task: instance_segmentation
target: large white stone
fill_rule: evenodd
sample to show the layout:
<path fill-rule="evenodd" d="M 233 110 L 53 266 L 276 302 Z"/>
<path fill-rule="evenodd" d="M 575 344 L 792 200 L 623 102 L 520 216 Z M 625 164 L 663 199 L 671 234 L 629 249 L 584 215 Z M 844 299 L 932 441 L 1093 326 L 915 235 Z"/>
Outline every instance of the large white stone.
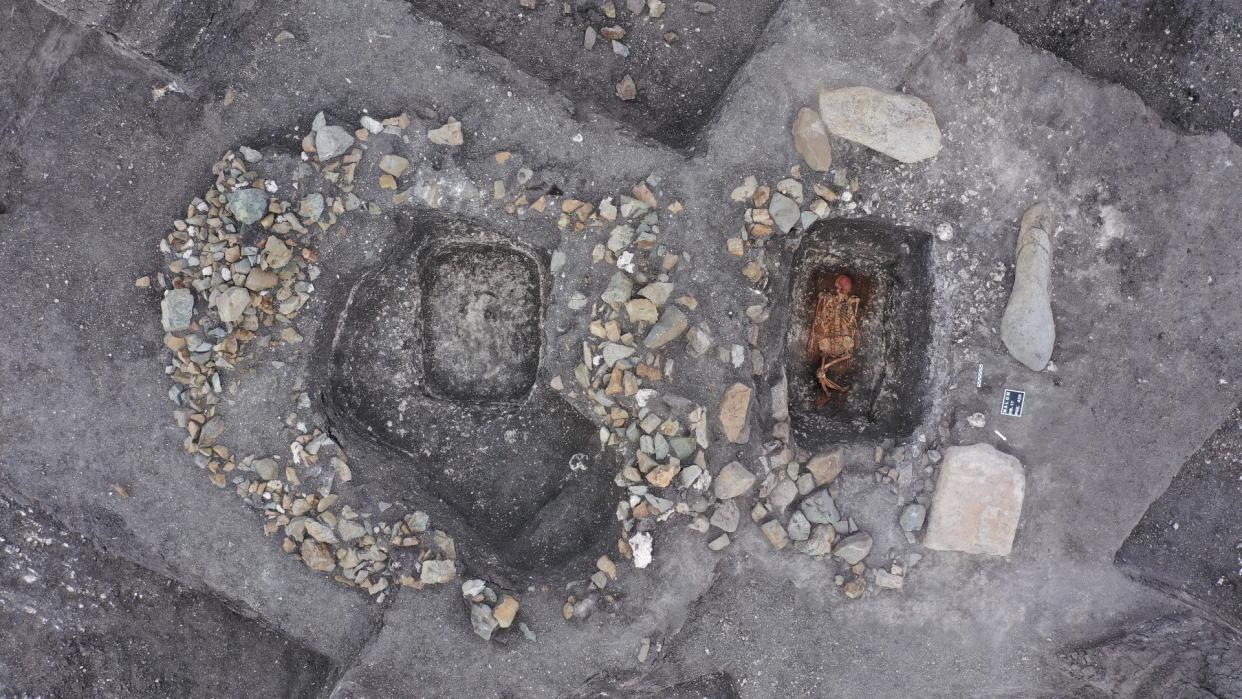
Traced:
<path fill-rule="evenodd" d="M 821 90 L 819 94 L 819 110 L 821 119 L 832 134 L 860 144 L 906 163 L 912 163 L 934 157 L 941 148 L 941 133 L 931 109 L 924 101 L 911 95 L 859 86 L 829 90 Z"/>
<path fill-rule="evenodd" d="M 1010 554 L 1020 519 L 1025 487 L 1024 469 L 1019 460 L 986 444 L 968 446 L 951 447 L 945 450 L 933 500 L 930 519 L 922 544 L 931 549 L 1003 556 Z"/>

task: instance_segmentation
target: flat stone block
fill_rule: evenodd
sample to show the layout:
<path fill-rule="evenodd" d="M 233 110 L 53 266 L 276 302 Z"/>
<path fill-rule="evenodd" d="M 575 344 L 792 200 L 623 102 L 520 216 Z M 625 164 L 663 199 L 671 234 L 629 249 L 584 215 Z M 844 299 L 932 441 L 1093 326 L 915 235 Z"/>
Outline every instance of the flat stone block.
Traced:
<path fill-rule="evenodd" d="M 1019 460 L 986 444 L 947 448 L 933 499 L 930 521 L 923 544 L 931 549 L 1003 556 L 1010 554 L 1019 522 L 1025 490 L 1024 468 Z"/>

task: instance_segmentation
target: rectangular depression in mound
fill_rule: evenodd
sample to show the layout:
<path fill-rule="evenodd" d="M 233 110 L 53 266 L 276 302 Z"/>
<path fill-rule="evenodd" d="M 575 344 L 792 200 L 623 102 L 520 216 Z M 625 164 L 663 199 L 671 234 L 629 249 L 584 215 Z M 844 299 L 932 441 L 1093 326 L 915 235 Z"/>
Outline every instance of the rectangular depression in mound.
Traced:
<path fill-rule="evenodd" d="M 792 427 L 802 445 L 813 448 L 852 438 L 900 438 L 910 435 L 924 414 L 932 291 L 929 268 L 930 240 L 925 234 L 880 223 L 856 221 L 824 221 L 810 228 L 795 254 L 789 292 L 789 318 L 785 354 Z M 828 391 L 817 376 L 823 367 Z"/>
<path fill-rule="evenodd" d="M 640 10 L 633 14 L 624 0 L 575 0 L 532 3 L 534 8 L 525 8 L 516 0 L 408 0 L 417 13 L 431 18 L 510 59 L 518 67 L 556 89 L 576 105 L 584 102 L 639 132 L 675 148 L 689 147 L 710 118 L 736 72 L 748 59 L 780 0 L 715 0 L 712 10 L 688 0 L 666 0 L 662 15 L 653 18 L 646 2 L 633 5 Z M 637 86 L 634 100 L 623 100 L 618 95 L 618 85 L 629 75 Z"/>
<path fill-rule="evenodd" d="M 422 267 L 423 363 L 429 392 L 438 397 L 466 401 L 510 401 L 524 399 L 535 382 L 541 346 L 541 302 L 538 263 L 528 255 L 511 248 L 491 244 L 453 243 L 433 249 L 424 259 Z"/>

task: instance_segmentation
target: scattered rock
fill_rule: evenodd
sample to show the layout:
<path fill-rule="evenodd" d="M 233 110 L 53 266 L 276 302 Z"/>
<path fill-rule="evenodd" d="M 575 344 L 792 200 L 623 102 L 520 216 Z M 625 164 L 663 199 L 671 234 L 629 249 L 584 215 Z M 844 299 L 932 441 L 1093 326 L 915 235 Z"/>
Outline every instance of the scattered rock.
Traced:
<path fill-rule="evenodd" d="M 719 551 L 727 547 L 731 542 L 730 538 L 728 534 L 722 534 L 708 543 L 709 550 Z"/>
<path fill-rule="evenodd" d="M 310 538 L 302 540 L 300 552 L 301 557 L 305 564 L 313 570 L 324 572 L 329 572 L 335 569 L 336 563 L 330 548 Z"/>
<path fill-rule="evenodd" d="M 772 220 L 783 233 L 789 233 L 799 224 L 801 217 L 801 211 L 799 205 L 786 195 L 777 192 L 772 194 L 768 207 Z"/>
<path fill-rule="evenodd" d="M 648 299 L 642 298 L 632 299 L 626 303 L 626 313 L 627 317 L 631 323 L 643 323 L 652 324 L 656 323 L 659 318 L 659 312 L 655 304 Z"/>
<path fill-rule="evenodd" d="M 182 288 L 166 291 L 161 302 L 161 320 L 164 330 L 168 332 L 175 332 L 189 329 L 193 320 L 194 296 L 190 290 Z"/>
<path fill-rule="evenodd" d="M 987 420 L 986 416 L 979 411 L 968 416 L 966 420 L 968 425 L 973 428 L 980 429 L 986 426 Z"/>
<path fill-rule="evenodd" d="M 254 291 L 260 291 L 275 288 L 279 282 L 279 278 L 277 274 L 269 270 L 257 269 L 253 269 L 246 275 L 245 288 Z"/>
<path fill-rule="evenodd" d="M 653 552 L 653 536 L 648 532 L 639 532 L 628 539 L 628 543 L 633 554 L 633 562 L 635 567 L 641 569 L 645 568 L 652 562 Z"/>
<path fill-rule="evenodd" d="M 806 541 L 797 543 L 797 549 L 807 555 L 816 557 L 829 555 L 832 551 L 832 547 L 837 535 L 834 527 L 830 525 L 814 525 Z"/>
<path fill-rule="evenodd" d="M 816 486 L 822 486 L 832 482 L 843 470 L 843 450 L 837 449 L 832 451 L 818 454 L 808 462 L 806 468 L 813 475 Z"/>
<path fill-rule="evenodd" d="M 727 499 L 717 505 L 710 519 L 710 524 L 727 533 L 733 533 L 736 531 L 740 521 L 740 511 L 736 503 L 733 499 Z"/>
<path fill-rule="evenodd" d="M 762 532 L 772 546 L 778 550 L 786 548 L 790 544 L 790 539 L 783 525 L 777 520 L 769 520 L 760 526 Z"/>
<path fill-rule="evenodd" d="M 616 87 L 616 94 L 618 98 L 624 101 L 632 101 L 636 99 L 637 95 L 637 90 L 636 85 L 631 76 L 627 74 L 618 83 Z"/>
<path fill-rule="evenodd" d="M 720 406 L 719 420 L 724 430 L 727 440 L 732 443 L 742 444 L 749 441 L 749 433 L 748 412 L 752 391 L 750 387 L 740 383 L 735 383 L 727 389 Z"/>
<path fill-rule="evenodd" d="M 873 543 L 871 535 L 866 532 L 858 532 L 841 540 L 832 553 L 848 565 L 854 565 L 864 560 L 871 550 Z"/>
<path fill-rule="evenodd" d="M 1001 338 L 1012 357 L 1034 371 L 1042 371 L 1050 361 L 1055 341 L 1055 326 L 1051 308 L 1049 287 L 1052 246 L 1051 235 L 1053 225 L 1050 208 L 1042 202 L 1031 207 L 1023 216 L 1017 246 L 1014 283 L 1001 323 Z"/>
<path fill-rule="evenodd" d="M 233 286 L 220 293 L 216 297 L 215 304 L 221 321 L 227 323 L 238 323 L 242 318 L 244 313 L 250 302 L 250 293 L 245 288 Z"/>
<path fill-rule="evenodd" d="M 902 589 L 904 581 L 903 576 L 891 573 L 882 569 L 875 570 L 875 583 L 877 587 L 887 589 L 898 590 Z"/>
<path fill-rule="evenodd" d="M 834 501 L 827 488 L 823 488 L 806 497 L 800 505 L 800 510 L 810 523 L 821 524 L 834 524 L 840 521 L 840 514 Z"/>
<path fill-rule="evenodd" d="M 904 531 L 911 532 L 915 532 L 921 530 L 924 524 L 926 515 L 926 508 L 922 505 L 918 503 L 912 503 L 904 507 L 899 517 L 899 525 Z"/>
<path fill-rule="evenodd" d="M 459 146 L 463 145 L 464 141 L 461 123 L 455 120 L 450 120 L 442 126 L 436 129 L 429 131 L 427 135 L 430 142 L 437 145 L 455 146 Z"/>
<path fill-rule="evenodd" d="M 905 163 L 913 163 L 933 157 L 941 150 L 941 133 L 931 109 L 925 102 L 911 95 L 859 86 L 829 90 L 821 90 L 819 94 L 819 113 L 824 124 L 831 133 L 845 139 L 856 142 Z"/>
<path fill-rule="evenodd" d="M 257 223 L 268 211 L 268 198 L 265 192 L 255 188 L 245 188 L 228 193 L 227 209 L 239 222 L 247 225 Z"/>
<path fill-rule="evenodd" d="M 713 490 L 718 499 L 727 500 L 738 497 L 748 492 L 753 486 L 756 480 L 755 476 L 739 462 L 733 461 L 726 465 L 716 477 L 713 483 Z"/>
<path fill-rule="evenodd" d="M 312 222 L 318 221 L 321 217 L 325 206 L 325 199 L 321 193 L 316 192 L 305 195 L 299 203 L 298 215 L 304 220 Z"/>
<path fill-rule="evenodd" d="M 787 507 L 789 507 L 798 496 L 798 492 L 796 484 L 792 481 L 786 478 L 779 481 L 772 489 L 768 496 L 768 504 L 771 510 L 776 513 L 783 513 Z"/>
<path fill-rule="evenodd" d="M 933 549 L 1002 556 L 1010 555 L 1019 522 L 1025 489 L 1024 468 L 1018 459 L 997 450 L 989 444 L 951 447 L 945 450 L 932 502 L 931 515 L 923 541 L 924 546 Z"/>
<path fill-rule="evenodd" d="M 380 170 L 394 177 L 401 177 L 408 169 L 410 164 L 409 160 L 403 157 L 391 154 L 387 154 L 382 157 L 379 164 Z"/>
<path fill-rule="evenodd" d="M 472 603 L 470 607 L 470 616 L 472 628 L 476 634 L 482 639 L 490 641 L 493 634 L 499 624 L 490 607 L 484 604 L 478 603 Z"/>
<path fill-rule="evenodd" d="M 251 465 L 261 480 L 269 481 L 279 478 L 280 472 L 278 463 L 274 459 L 267 458 L 254 461 Z"/>
<path fill-rule="evenodd" d="M 278 237 L 272 235 L 267 238 L 262 254 L 263 260 L 269 269 L 280 269 L 286 266 L 292 258 L 292 252 L 286 243 Z"/>
<path fill-rule="evenodd" d="M 675 306 L 669 306 L 664 311 L 644 339 L 644 345 L 652 349 L 656 349 L 680 337 L 689 328 L 689 321 L 685 314 Z"/>
<path fill-rule="evenodd" d="M 600 298 L 606 303 L 617 305 L 623 304 L 628 301 L 632 294 L 633 285 L 632 281 L 625 273 L 618 271 L 611 278 L 608 286 L 602 294 Z"/>
<path fill-rule="evenodd" d="M 811 108 L 800 108 L 792 129 L 795 148 L 810 168 L 819 172 L 826 172 L 831 168 L 832 160 L 832 149 L 827 130 L 817 112 Z"/>
<path fill-rule="evenodd" d="M 511 627 L 520 607 L 519 601 L 514 597 L 510 595 L 504 595 L 492 611 L 499 627 L 503 629 L 507 629 Z"/>
<path fill-rule="evenodd" d="M 326 162 L 346 153 L 353 145 L 355 140 L 353 135 L 340 126 L 333 125 L 322 127 L 315 132 L 315 148 L 321 162 Z"/>
<path fill-rule="evenodd" d="M 421 567 L 419 580 L 423 583 L 428 584 L 439 584 L 451 582 L 456 576 L 456 570 L 454 561 L 450 560 L 428 560 L 422 562 Z"/>
<path fill-rule="evenodd" d="M 802 513 L 799 511 L 791 515 L 787 530 L 789 536 L 793 541 L 798 542 L 805 541 L 810 537 L 812 525 Z"/>

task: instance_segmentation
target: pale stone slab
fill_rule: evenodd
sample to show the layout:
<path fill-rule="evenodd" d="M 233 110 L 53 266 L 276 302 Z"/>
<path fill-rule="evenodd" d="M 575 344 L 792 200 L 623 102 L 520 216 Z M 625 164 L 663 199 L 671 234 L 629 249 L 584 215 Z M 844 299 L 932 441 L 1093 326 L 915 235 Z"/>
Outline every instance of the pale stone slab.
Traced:
<path fill-rule="evenodd" d="M 932 110 L 925 102 L 911 95 L 859 86 L 830 90 L 821 90 L 819 94 L 819 111 L 822 121 L 830 132 L 842 138 L 855 142 L 906 163 L 918 162 L 935 156 L 941 150 L 941 134 Z"/>
<path fill-rule="evenodd" d="M 1020 519 L 1025 487 L 1024 469 L 1019 460 L 986 444 L 946 448 L 932 504 L 930 522 L 922 544 L 931 549 L 1003 556 L 1009 555 Z"/>

